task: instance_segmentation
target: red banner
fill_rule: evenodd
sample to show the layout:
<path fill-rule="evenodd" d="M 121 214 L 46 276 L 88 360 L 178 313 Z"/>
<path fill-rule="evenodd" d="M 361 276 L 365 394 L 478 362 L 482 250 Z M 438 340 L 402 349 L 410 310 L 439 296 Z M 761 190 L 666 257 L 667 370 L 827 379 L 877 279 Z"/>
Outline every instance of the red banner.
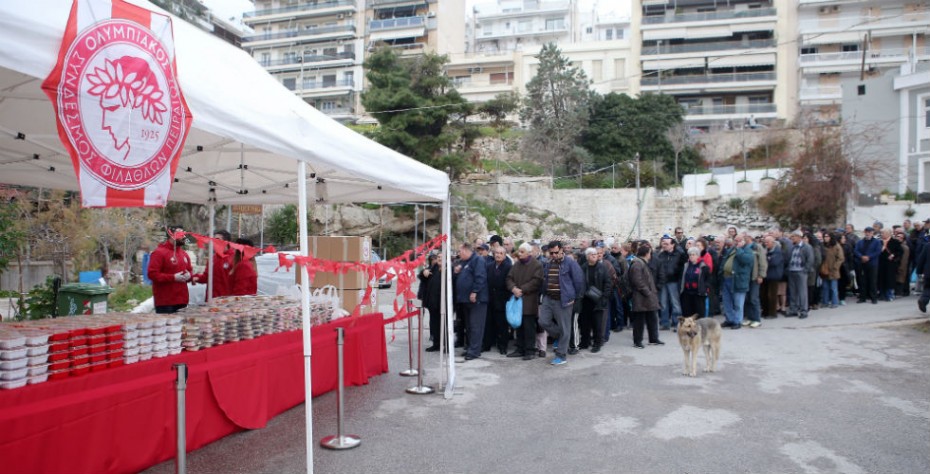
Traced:
<path fill-rule="evenodd" d="M 54 106 L 60 139 L 70 154 L 81 191 L 82 207 L 163 207 L 166 203 L 192 119 L 178 82 L 171 18 L 119 0 L 74 0 L 55 67 L 41 86 Z"/>

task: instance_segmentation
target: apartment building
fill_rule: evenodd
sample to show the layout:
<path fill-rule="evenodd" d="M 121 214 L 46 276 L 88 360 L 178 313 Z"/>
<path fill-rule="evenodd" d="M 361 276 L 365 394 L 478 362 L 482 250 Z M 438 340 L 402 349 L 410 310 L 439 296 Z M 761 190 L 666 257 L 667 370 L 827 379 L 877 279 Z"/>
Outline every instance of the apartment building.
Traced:
<path fill-rule="evenodd" d="M 465 24 L 464 20 L 465 0 L 368 0 L 366 39 L 368 49 L 372 50 L 380 45 L 388 45 L 402 55 L 414 55 L 429 52 L 440 54 L 462 54 L 465 48 Z"/>
<path fill-rule="evenodd" d="M 802 111 L 813 114 L 815 119 L 825 123 L 835 123 L 844 115 L 841 110 L 843 95 L 841 84 L 850 80 L 863 81 L 866 77 L 883 75 L 890 70 L 895 70 L 912 58 L 918 62 L 930 60 L 930 45 L 926 39 L 930 28 L 930 2 L 923 0 L 798 0 L 797 7 L 799 80 L 800 84 L 799 100 Z"/>
<path fill-rule="evenodd" d="M 474 9 L 468 23 L 466 54 L 452 55 L 446 69 L 460 93 L 470 102 L 484 102 L 505 91 L 524 92 L 526 83 L 537 73 L 538 61 L 535 56 L 545 43 L 554 42 L 575 65 L 583 69 L 594 82 L 592 88 L 602 93 L 629 91 L 628 77 L 634 76 L 637 65 L 631 58 L 630 33 L 630 18 L 616 15 L 601 16 L 595 11 L 582 11 L 576 0 L 499 0 L 496 4 L 479 6 Z"/>
<path fill-rule="evenodd" d="M 251 53 L 255 59 L 286 87 L 294 92 L 304 100 L 329 116 L 340 121 L 351 121 L 357 116 L 359 96 L 362 85 L 362 66 L 365 48 L 364 35 L 364 0 L 329 0 L 307 1 L 285 0 L 254 0 L 255 11 L 244 13 L 243 21 L 253 29 L 254 34 L 242 38 L 242 47 Z"/>
<path fill-rule="evenodd" d="M 661 93 L 674 96 L 686 110 L 685 121 L 693 127 L 708 129 L 740 126 L 746 123 L 763 124 L 781 120 L 790 120 L 796 113 L 797 78 L 793 67 L 796 47 L 791 41 L 795 19 L 792 0 L 636 0 L 633 9 L 633 25 L 639 25 L 640 36 L 633 44 L 633 53 L 640 61 L 639 87 L 634 93 Z"/>

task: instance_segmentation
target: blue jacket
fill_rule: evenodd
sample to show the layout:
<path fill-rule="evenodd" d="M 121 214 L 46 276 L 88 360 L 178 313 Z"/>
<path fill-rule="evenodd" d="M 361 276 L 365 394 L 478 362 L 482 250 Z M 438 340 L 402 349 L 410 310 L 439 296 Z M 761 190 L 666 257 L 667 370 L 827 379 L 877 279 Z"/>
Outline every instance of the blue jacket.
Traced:
<path fill-rule="evenodd" d="M 484 259 L 473 253 L 469 260 L 460 262 L 462 268 L 458 274 L 455 283 L 455 299 L 456 303 L 470 303 L 470 293 L 477 293 L 477 303 L 487 303 L 489 298 L 487 283 L 487 265 Z"/>
<path fill-rule="evenodd" d="M 856 244 L 854 248 L 854 255 L 857 261 L 860 265 L 877 266 L 878 264 L 882 249 L 882 244 L 880 239 L 874 237 L 870 239 L 861 238 Z M 869 262 L 863 263 L 860 261 L 862 256 L 869 256 Z"/>
<path fill-rule="evenodd" d="M 784 258 L 780 244 L 776 242 L 772 249 L 768 250 L 766 255 L 768 262 L 767 274 L 766 274 L 765 279 L 771 282 L 780 282 L 784 279 L 785 263 Z"/>
<path fill-rule="evenodd" d="M 585 281 L 583 273 L 580 267 L 576 261 L 570 258 L 563 258 L 559 270 L 560 302 L 563 308 L 571 306 L 570 302 L 576 299 L 584 293 L 585 289 Z M 552 263 L 548 262 L 544 265 L 543 272 L 544 281 L 543 286 L 543 290 L 545 293 L 548 282 L 549 269 Z"/>

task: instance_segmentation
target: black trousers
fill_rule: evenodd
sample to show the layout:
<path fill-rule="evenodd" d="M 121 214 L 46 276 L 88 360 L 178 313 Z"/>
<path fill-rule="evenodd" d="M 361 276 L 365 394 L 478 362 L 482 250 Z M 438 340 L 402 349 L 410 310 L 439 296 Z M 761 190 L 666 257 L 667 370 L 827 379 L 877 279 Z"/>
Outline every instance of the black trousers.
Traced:
<path fill-rule="evenodd" d="M 681 294 L 680 298 L 682 315 L 686 317 L 697 314 L 699 319 L 705 317 L 706 317 L 706 297 L 698 294 L 693 294 L 685 292 Z M 677 321 L 672 323 L 677 325 Z"/>
<path fill-rule="evenodd" d="M 859 300 L 865 300 L 867 299 L 876 300 L 878 295 L 878 265 L 872 265 L 865 264 L 860 265 L 859 290 Z"/>
<path fill-rule="evenodd" d="M 181 304 L 179 305 L 157 306 L 156 305 L 155 310 L 155 314 L 172 314 L 177 312 L 182 309 L 187 307 L 187 304 Z"/>
<path fill-rule="evenodd" d="M 538 316 L 535 314 L 523 314 L 520 327 L 516 329 L 517 334 L 516 345 L 517 350 L 525 355 L 535 353 L 535 348 L 537 329 L 537 320 Z"/>
<path fill-rule="evenodd" d="M 647 311 L 643 312 L 633 311 L 631 317 L 633 328 L 633 340 L 635 345 L 642 345 L 643 339 L 644 323 L 648 332 L 648 339 L 650 343 L 659 341 L 658 332 L 658 319 L 656 311 Z"/>
<path fill-rule="evenodd" d="M 606 328 L 605 310 L 594 310 L 595 305 L 585 301 L 582 306 L 582 310 L 579 316 L 580 340 L 579 346 L 582 348 L 590 347 L 592 342 L 592 332 L 593 334 L 593 345 L 598 347 L 603 345 Z"/>
<path fill-rule="evenodd" d="M 429 325 L 430 337 L 432 344 L 432 346 L 438 348 L 440 344 L 440 341 L 442 336 L 441 331 L 441 314 L 440 305 L 428 306 L 426 308 L 429 314 Z"/>
<path fill-rule="evenodd" d="M 483 347 L 483 351 L 489 351 L 492 346 L 496 346 L 498 349 L 505 350 L 508 346 L 510 335 L 510 328 L 509 324 L 506 320 L 506 313 L 505 308 L 494 308 L 489 303 L 487 317 L 484 330 Z"/>

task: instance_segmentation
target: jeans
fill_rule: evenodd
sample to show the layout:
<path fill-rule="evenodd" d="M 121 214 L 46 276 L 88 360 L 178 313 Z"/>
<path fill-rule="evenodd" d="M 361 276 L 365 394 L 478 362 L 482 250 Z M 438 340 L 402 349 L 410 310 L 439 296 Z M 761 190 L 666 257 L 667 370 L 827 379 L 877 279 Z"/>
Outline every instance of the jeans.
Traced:
<path fill-rule="evenodd" d="M 824 279 L 821 292 L 821 304 L 825 306 L 828 305 L 833 305 L 835 306 L 839 304 L 838 291 L 838 280 L 832 279 Z"/>
<path fill-rule="evenodd" d="M 725 277 L 723 283 L 723 306 L 725 319 L 732 324 L 741 324 L 743 317 L 743 308 L 746 296 L 746 292 L 738 292 L 734 291 L 734 282 L 732 277 Z"/>
<path fill-rule="evenodd" d="M 623 329 L 625 326 L 624 321 L 625 317 L 625 313 L 621 297 L 616 290 L 611 290 L 612 294 L 610 300 L 610 317 L 608 326 L 610 330 Z"/>
<path fill-rule="evenodd" d="M 744 312 L 745 318 L 751 321 L 761 322 L 760 284 L 755 280 L 751 280 L 750 283 L 749 291 L 746 297 L 745 308 Z"/>
<path fill-rule="evenodd" d="M 788 315 L 807 315 L 808 311 L 807 272 L 803 271 L 800 272 L 788 271 L 788 294 L 789 304 Z"/>
<path fill-rule="evenodd" d="M 660 319 L 659 323 L 661 327 L 666 328 L 670 327 L 670 322 L 673 321 L 677 324 L 677 318 L 682 315 L 679 294 L 679 283 L 677 282 L 665 282 L 659 289 L 659 302 L 661 306 L 660 313 Z"/>
<path fill-rule="evenodd" d="M 539 326 L 549 333 L 552 337 L 557 339 L 558 343 L 558 347 L 555 351 L 556 355 L 564 359 L 566 356 L 569 345 L 569 339 L 572 332 L 572 318 L 573 306 L 562 307 L 560 301 L 544 296 L 540 305 L 539 314 Z"/>

